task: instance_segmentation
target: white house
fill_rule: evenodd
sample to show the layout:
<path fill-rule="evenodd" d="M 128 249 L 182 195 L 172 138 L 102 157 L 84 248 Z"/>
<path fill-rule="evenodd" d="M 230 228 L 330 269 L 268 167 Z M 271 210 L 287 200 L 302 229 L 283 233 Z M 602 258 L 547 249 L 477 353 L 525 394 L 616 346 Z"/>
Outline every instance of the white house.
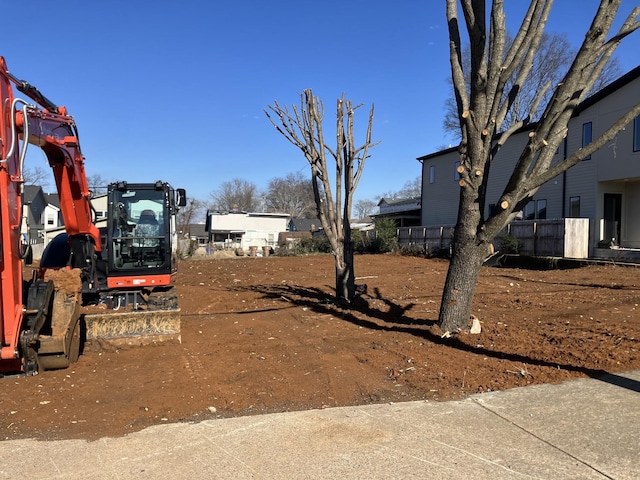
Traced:
<path fill-rule="evenodd" d="M 613 244 L 634 249 L 640 248 L 640 179 L 640 117 L 636 117 L 611 143 L 572 168 L 541 187 L 522 213 L 523 219 L 557 219 L 583 217 L 589 219 L 589 252 L 591 256 L 599 246 Z M 599 136 L 632 106 L 640 102 L 640 65 L 583 102 L 575 112 L 569 124 L 568 135 L 556 154 L 560 160 Z M 455 225 L 459 200 L 458 172 L 459 155 L 455 147 L 418 158 L 422 165 L 422 226 Z M 501 149 L 492 163 L 487 192 L 486 216 L 499 199 L 517 160 L 528 140 L 528 131 L 522 131 L 512 136 Z"/>
<path fill-rule="evenodd" d="M 289 218 L 289 214 L 279 213 L 267 213 L 234 211 L 230 212 L 207 211 L 205 230 L 209 236 L 209 243 L 222 248 L 240 248 L 247 251 L 252 247 L 277 247 L 279 233 L 287 230 Z"/>
<path fill-rule="evenodd" d="M 46 203 L 43 214 L 42 223 L 44 225 L 44 229 L 56 228 L 59 226 L 63 225 L 59 200 L 59 195 L 50 193 L 45 193 L 44 195 Z"/>
<path fill-rule="evenodd" d="M 39 259 L 43 250 L 53 238 L 66 231 L 64 225 L 63 219 L 61 217 L 58 196 L 55 194 L 44 194 L 48 202 L 44 210 L 43 217 L 45 223 L 44 228 L 41 233 L 43 244 L 38 248 L 34 248 L 34 258 Z M 107 194 L 92 197 L 91 202 L 95 215 L 96 226 L 99 228 L 106 227 L 107 213 Z M 51 212 L 59 214 L 55 223 L 50 221 L 53 216 Z"/>

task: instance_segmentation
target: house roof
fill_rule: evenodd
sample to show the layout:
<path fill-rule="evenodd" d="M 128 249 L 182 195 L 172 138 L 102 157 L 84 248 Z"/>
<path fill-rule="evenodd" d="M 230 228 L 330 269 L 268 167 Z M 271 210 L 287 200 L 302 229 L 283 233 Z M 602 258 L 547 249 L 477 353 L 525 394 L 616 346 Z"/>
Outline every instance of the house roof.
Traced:
<path fill-rule="evenodd" d="M 575 117 L 588 108 L 640 77 L 640 64 L 633 69 L 612 82 L 584 100 L 575 108 L 572 117 Z M 421 162 L 449 153 L 454 152 L 458 150 L 458 145 L 416 158 Z M 520 128 L 518 132 L 530 130 L 536 127 L 537 121 Z"/>
<path fill-rule="evenodd" d="M 24 202 L 27 203 L 31 203 L 35 197 L 39 195 L 42 191 L 42 187 L 41 187 L 37 185 L 25 185 L 24 188 Z"/>
<path fill-rule="evenodd" d="M 321 227 L 321 223 L 319 219 L 314 219 L 296 218 L 290 220 L 289 225 L 289 231 L 308 232 L 312 230 L 311 226 L 315 226 L 316 231 Z"/>
<path fill-rule="evenodd" d="M 420 203 L 421 199 L 420 197 L 414 197 L 410 198 L 390 199 L 383 198 L 379 201 L 378 206 L 385 205 L 394 206 L 411 205 L 413 206 Z"/>
<path fill-rule="evenodd" d="M 207 237 L 207 234 L 205 230 L 205 224 L 189 224 L 188 227 L 189 234 L 193 237 Z"/>
<path fill-rule="evenodd" d="M 60 209 L 60 202 L 58 194 L 46 193 L 44 194 L 45 198 L 45 199 L 48 204 Z"/>
<path fill-rule="evenodd" d="M 629 83 L 640 77 L 640 65 L 639 65 L 633 69 L 612 82 L 589 97 L 579 104 L 574 111 L 574 117 L 583 111 Z"/>

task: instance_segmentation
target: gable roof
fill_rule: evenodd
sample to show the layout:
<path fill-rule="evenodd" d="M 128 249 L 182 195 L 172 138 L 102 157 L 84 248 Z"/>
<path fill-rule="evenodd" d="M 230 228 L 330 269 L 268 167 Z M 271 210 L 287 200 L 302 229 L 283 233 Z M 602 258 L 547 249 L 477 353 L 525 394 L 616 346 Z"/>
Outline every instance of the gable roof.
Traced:
<path fill-rule="evenodd" d="M 41 187 L 37 185 L 25 185 L 23 190 L 24 194 L 23 195 L 25 203 L 30 203 L 34 200 L 36 196 L 40 195 L 44 195 Z"/>
<path fill-rule="evenodd" d="M 45 199 L 48 204 L 60 209 L 60 205 L 59 194 L 45 193 L 44 195 Z"/>
<path fill-rule="evenodd" d="M 421 197 L 414 197 L 410 198 L 406 198 L 392 199 L 383 198 L 378 202 L 377 206 L 386 205 L 391 206 L 414 205 L 419 204 L 421 200 Z"/>
<path fill-rule="evenodd" d="M 640 77 L 640 65 L 620 77 L 587 98 L 575 108 L 573 116 L 577 115 L 586 109 L 605 98 L 619 89 L 627 85 L 627 84 Z"/>
<path fill-rule="evenodd" d="M 189 233 L 192 237 L 207 237 L 207 233 L 205 230 L 205 224 L 195 223 L 193 223 L 188 225 L 187 229 Z"/>

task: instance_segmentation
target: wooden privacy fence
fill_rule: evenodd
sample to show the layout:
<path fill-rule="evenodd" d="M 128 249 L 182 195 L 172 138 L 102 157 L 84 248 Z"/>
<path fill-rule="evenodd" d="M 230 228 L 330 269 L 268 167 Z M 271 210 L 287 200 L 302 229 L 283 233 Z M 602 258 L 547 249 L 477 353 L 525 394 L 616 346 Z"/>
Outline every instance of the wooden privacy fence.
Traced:
<path fill-rule="evenodd" d="M 572 258 L 588 258 L 589 252 L 589 218 L 566 218 L 562 219 L 521 221 L 509 223 L 506 231 L 518 240 L 519 249 L 518 253 L 522 255 L 543 256 L 552 256 Z"/>
<path fill-rule="evenodd" d="M 402 227 L 397 229 L 398 242 L 401 247 L 408 246 L 417 246 L 423 248 L 428 253 L 436 253 L 442 250 L 449 250 L 453 236 L 454 226 L 448 225 L 446 226 L 432 226 Z"/>
<path fill-rule="evenodd" d="M 518 242 L 518 253 L 522 255 L 541 256 L 555 256 L 573 258 L 588 258 L 589 218 L 565 218 L 564 219 L 516 221 L 509 224 L 502 235 L 508 234 L 516 238 Z M 438 226 L 403 227 L 397 229 L 398 241 L 400 246 L 421 246 L 428 254 L 450 248 L 454 227 L 450 225 Z M 494 241 L 496 251 L 500 249 L 500 237 Z"/>

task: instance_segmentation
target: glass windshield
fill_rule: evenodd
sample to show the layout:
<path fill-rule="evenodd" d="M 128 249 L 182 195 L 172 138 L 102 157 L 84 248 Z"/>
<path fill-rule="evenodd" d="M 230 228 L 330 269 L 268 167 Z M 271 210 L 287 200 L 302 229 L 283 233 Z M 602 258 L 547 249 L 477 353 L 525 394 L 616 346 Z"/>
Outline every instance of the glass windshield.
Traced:
<path fill-rule="evenodd" d="M 164 192 L 160 190 L 117 190 L 113 192 L 112 216 L 114 220 L 110 226 L 111 230 L 113 259 L 115 268 L 121 270 L 157 267 L 163 266 L 166 260 L 165 245 Z"/>

